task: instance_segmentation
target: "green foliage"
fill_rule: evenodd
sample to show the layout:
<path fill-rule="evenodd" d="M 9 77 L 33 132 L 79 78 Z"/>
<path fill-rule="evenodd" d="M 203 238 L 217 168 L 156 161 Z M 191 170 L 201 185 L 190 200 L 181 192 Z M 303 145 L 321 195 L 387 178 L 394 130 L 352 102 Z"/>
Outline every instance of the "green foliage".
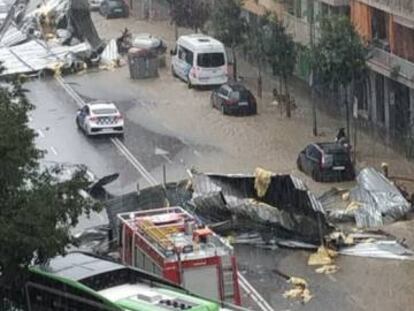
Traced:
<path fill-rule="evenodd" d="M 177 26 L 181 27 L 190 28 L 196 31 L 203 28 L 209 17 L 210 5 L 208 0 L 168 0 L 170 7 L 170 12 L 171 22 Z"/>
<path fill-rule="evenodd" d="M 283 79 L 286 79 L 292 75 L 295 67 L 297 55 L 296 46 L 290 35 L 288 35 L 282 21 L 279 21 L 276 15 L 272 15 L 268 17 L 269 22 L 266 27 L 265 36 L 264 49 L 267 62 L 272 66 L 273 73 Z"/>
<path fill-rule="evenodd" d="M 227 47 L 234 48 L 240 46 L 244 42 L 246 38 L 247 25 L 247 21 L 243 18 L 241 16 L 243 0 L 223 0 L 217 2 L 215 6 L 211 17 L 212 27 L 213 32 L 215 37 L 224 43 Z"/>
<path fill-rule="evenodd" d="M 258 16 L 254 19 L 250 21 L 249 26 L 247 32 L 247 39 L 244 45 L 243 45 L 245 53 L 248 57 L 251 62 L 256 64 L 260 71 L 264 65 L 266 61 L 266 31 L 269 25 L 269 13 L 262 16 Z"/>
<path fill-rule="evenodd" d="M 85 189 L 89 184 L 83 171 L 77 172 L 73 178 L 64 182 L 59 182 L 50 171 L 40 169 L 39 162 L 44 153 L 37 149 L 34 142 L 35 134 L 33 130 L 28 127 L 28 113 L 34 108 L 28 102 L 24 94 L 24 90 L 20 83 L 16 82 L 9 86 L 0 88 L 0 276 L 0 285 L 10 285 L 25 267 L 33 263 L 41 263 L 53 256 L 64 253 L 66 247 L 73 241 L 69 231 L 71 227 L 77 224 L 79 216 L 84 212 L 88 213 L 92 210 L 99 210 L 100 206 L 93 204 L 79 194 L 80 189 Z"/>
<path fill-rule="evenodd" d="M 362 75 L 366 68 L 366 63 L 367 51 L 348 18 L 335 15 L 321 21 L 321 37 L 319 41 L 312 52 L 312 59 L 313 67 L 318 78 L 322 83 L 327 84 L 333 83 L 337 85 L 347 86 L 355 79 Z"/>

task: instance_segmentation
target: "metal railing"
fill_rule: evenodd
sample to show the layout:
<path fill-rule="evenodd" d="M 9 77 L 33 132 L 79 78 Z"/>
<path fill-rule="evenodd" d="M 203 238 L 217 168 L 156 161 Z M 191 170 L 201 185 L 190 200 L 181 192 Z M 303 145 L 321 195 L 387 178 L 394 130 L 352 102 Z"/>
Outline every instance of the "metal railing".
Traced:
<path fill-rule="evenodd" d="M 286 30 L 292 37 L 294 41 L 300 43 L 304 45 L 308 45 L 310 41 L 310 28 L 309 23 L 305 20 L 292 15 L 287 12 L 283 12 L 283 19 Z"/>
<path fill-rule="evenodd" d="M 310 45 L 310 39 L 311 25 L 306 19 L 297 17 L 287 12 L 283 12 L 283 21 L 286 28 L 287 33 L 291 35 L 294 41 L 303 45 Z M 314 40 L 317 41 L 320 37 L 320 27 L 318 22 L 313 23 Z"/>
<path fill-rule="evenodd" d="M 414 87 L 414 62 L 407 60 L 380 48 L 376 47 L 372 47 L 372 56 L 369 60 L 368 63 L 379 66 L 393 74 L 400 76 L 411 82 Z"/>

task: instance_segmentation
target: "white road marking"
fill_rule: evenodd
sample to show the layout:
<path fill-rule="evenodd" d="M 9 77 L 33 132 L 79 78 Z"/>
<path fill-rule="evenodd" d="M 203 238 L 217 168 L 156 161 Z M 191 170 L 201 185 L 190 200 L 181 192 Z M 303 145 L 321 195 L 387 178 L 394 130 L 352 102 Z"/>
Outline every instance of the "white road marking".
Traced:
<path fill-rule="evenodd" d="M 45 136 L 43 132 L 41 131 L 43 130 L 38 129 L 37 132 L 39 136 L 39 137 L 44 138 Z"/>
<path fill-rule="evenodd" d="M 58 153 L 54 147 L 52 145 L 50 148 L 52 152 L 52 154 L 53 152 L 55 156 L 56 155 L 57 157 Z"/>
<path fill-rule="evenodd" d="M 115 146 L 125 157 L 138 171 L 148 182 L 149 184 L 154 186 L 160 184 L 144 167 L 132 154 L 122 142 L 117 138 L 111 138 L 111 141 Z M 273 309 L 267 302 L 238 271 L 239 285 L 250 295 L 262 311 L 274 311 Z M 68 85 L 65 82 L 62 77 L 58 76 L 55 78 L 58 82 L 75 101 L 79 107 L 81 107 L 86 104 L 81 97 Z"/>

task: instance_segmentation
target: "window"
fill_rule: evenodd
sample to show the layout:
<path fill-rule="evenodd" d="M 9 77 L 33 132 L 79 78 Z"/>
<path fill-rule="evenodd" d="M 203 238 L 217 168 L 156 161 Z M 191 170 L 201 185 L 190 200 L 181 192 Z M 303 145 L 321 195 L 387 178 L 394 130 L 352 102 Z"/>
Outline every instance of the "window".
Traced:
<path fill-rule="evenodd" d="M 224 65 L 225 64 L 225 60 L 224 53 L 202 53 L 197 55 L 197 65 L 201 67 L 209 68 L 214 67 L 219 67 Z"/>
<path fill-rule="evenodd" d="M 306 151 L 306 155 L 307 157 L 315 160 L 319 160 L 321 158 L 321 154 L 320 154 L 319 150 L 312 145 L 308 147 Z"/>
<path fill-rule="evenodd" d="M 387 35 L 387 29 L 388 19 L 386 13 L 380 10 L 378 10 L 374 8 L 373 10 L 372 19 L 372 33 L 373 39 L 382 40 L 386 40 L 388 36 Z"/>
<path fill-rule="evenodd" d="M 229 92 L 229 90 L 224 86 L 222 86 L 218 91 L 219 94 L 227 97 Z"/>
<path fill-rule="evenodd" d="M 97 115 L 108 114 L 117 114 L 117 110 L 112 108 L 102 108 L 100 109 L 95 109 L 94 108 L 93 113 Z"/>
<path fill-rule="evenodd" d="M 192 65 L 193 65 L 193 60 L 194 56 L 193 52 L 187 49 L 180 46 L 178 50 L 178 57 L 182 60 L 184 60 L 187 64 Z"/>

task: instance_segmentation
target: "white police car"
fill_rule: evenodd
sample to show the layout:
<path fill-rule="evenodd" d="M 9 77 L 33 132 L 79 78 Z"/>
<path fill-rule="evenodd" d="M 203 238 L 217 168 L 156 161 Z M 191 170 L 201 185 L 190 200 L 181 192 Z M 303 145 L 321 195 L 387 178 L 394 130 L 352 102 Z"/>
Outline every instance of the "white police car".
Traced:
<path fill-rule="evenodd" d="M 101 102 L 94 102 L 86 104 L 82 108 L 78 110 L 76 118 L 76 122 L 77 126 L 81 129 L 88 135 L 114 134 L 118 134 L 122 135 L 124 132 L 124 120 L 122 115 L 114 104 L 109 102 Z"/>

